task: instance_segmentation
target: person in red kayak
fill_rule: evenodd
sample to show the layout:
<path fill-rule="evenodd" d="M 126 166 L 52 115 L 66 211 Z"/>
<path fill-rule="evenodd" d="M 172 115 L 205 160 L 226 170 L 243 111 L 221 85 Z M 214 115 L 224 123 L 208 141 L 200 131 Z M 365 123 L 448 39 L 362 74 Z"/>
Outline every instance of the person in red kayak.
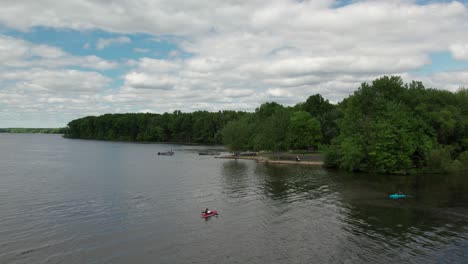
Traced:
<path fill-rule="evenodd" d="M 209 214 L 212 212 L 207 208 L 202 212 L 205 214 Z"/>

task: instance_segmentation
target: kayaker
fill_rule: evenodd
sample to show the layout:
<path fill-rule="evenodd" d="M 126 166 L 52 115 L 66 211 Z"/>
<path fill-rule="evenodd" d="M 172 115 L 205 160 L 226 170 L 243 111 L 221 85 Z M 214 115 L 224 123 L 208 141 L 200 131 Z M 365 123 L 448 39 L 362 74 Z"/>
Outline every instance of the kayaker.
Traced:
<path fill-rule="evenodd" d="M 203 213 L 205 214 L 209 214 L 212 212 L 207 208 L 206 208 Z"/>
<path fill-rule="evenodd" d="M 398 195 L 402 195 L 404 194 L 400 191 L 398 191 L 397 193 Z"/>

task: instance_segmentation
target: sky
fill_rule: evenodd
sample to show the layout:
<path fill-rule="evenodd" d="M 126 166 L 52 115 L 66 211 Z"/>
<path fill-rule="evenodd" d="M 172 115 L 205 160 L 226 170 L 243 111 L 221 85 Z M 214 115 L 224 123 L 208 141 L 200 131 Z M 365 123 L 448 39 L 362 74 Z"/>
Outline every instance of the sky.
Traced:
<path fill-rule="evenodd" d="M 63 127 L 76 118 L 107 113 L 147 112 L 161 113 L 179 110 L 184 112 L 230 110 L 254 111 L 260 104 L 273 101 L 286 105 L 294 105 L 318 93 L 335 104 L 354 92 L 362 82 L 369 82 L 383 75 L 400 75 L 406 83 L 412 80 L 422 81 L 426 87 L 456 91 L 461 87 L 468 87 L 468 1 L 375 0 L 359 1 L 316 0 L 310 1 L 286 0 L 225 0 L 221 1 L 191 0 L 66 0 L 1 0 L 0 19 L 0 127 Z"/>

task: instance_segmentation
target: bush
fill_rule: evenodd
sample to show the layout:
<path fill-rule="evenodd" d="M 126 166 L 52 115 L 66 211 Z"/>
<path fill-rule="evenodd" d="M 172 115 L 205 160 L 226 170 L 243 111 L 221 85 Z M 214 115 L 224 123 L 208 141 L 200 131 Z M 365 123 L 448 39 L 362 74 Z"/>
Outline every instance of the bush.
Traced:
<path fill-rule="evenodd" d="M 439 147 L 441 148 L 431 150 L 428 157 L 427 168 L 428 172 L 435 173 L 445 173 L 450 171 L 453 169 L 452 165 L 452 160 L 449 147 Z"/>
<path fill-rule="evenodd" d="M 330 168 L 334 168 L 338 167 L 340 157 L 336 147 L 329 147 L 325 149 L 324 150 L 325 155 L 324 166 Z"/>
<path fill-rule="evenodd" d="M 466 170 L 468 170 L 468 151 L 463 151 L 454 162 L 453 170 L 461 171 Z"/>

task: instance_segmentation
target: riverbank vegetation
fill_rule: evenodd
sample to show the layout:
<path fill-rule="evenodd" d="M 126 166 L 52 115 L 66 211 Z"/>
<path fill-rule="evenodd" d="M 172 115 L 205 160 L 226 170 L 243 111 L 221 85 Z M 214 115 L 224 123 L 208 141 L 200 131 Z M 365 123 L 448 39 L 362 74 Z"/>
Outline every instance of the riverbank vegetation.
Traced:
<path fill-rule="evenodd" d="M 33 133 L 52 134 L 64 134 L 66 129 L 67 128 L 0 128 L 0 133 Z"/>
<path fill-rule="evenodd" d="M 338 105 L 339 111 L 342 115 L 338 121 L 339 134 L 328 148 L 326 162 L 329 166 L 338 167 L 351 171 L 368 171 L 384 173 L 408 173 L 414 171 L 444 172 L 467 169 L 468 165 L 468 90 L 460 89 L 454 93 L 444 90 L 426 89 L 421 82 L 412 82 L 408 84 L 404 84 L 400 77 L 382 77 L 370 83 L 363 83 L 354 94 L 345 99 Z"/>
<path fill-rule="evenodd" d="M 306 101 L 293 106 L 284 106 L 274 102 L 264 103 L 253 112 L 223 111 L 216 112 L 198 111 L 191 113 L 176 112 L 160 114 L 108 114 L 96 117 L 90 116 L 71 121 L 64 137 L 109 140 L 171 142 L 211 144 L 224 144 L 233 151 L 250 150 L 256 151 L 323 150 L 326 154 L 325 165 L 352 171 L 364 171 L 384 173 L 409 173 L 417 171 L 443 172 L 468 169 L 468 90 L 460 89 L 454 93 L 443 90 L 425 88 L 421 82 L 404 83 L 400 77 L 393 76 L 379 78 L 370 83 L 363 83 L 356 92 L 337 104 L 331 104 L 319 94 L 310 96 Z"/>
<path fill-rule="evenodd" d="M 224 126 L 231 121 L 238 119 L 248 113 L 233 111 L 222 111 L 213 113 L 205 111 L 198 111 L 191 113 L 184 113 L 180 111 L 175 111 L 171 113 L 158 114 L 148 113 L 107 114 L 100 116 L 90 116 L 70 121 L 64 137 L 73 138 L 127 141 L 158 142 L 194 143 L 207 144 L 222 144 L 222 138 L 221 131 Z"/>

